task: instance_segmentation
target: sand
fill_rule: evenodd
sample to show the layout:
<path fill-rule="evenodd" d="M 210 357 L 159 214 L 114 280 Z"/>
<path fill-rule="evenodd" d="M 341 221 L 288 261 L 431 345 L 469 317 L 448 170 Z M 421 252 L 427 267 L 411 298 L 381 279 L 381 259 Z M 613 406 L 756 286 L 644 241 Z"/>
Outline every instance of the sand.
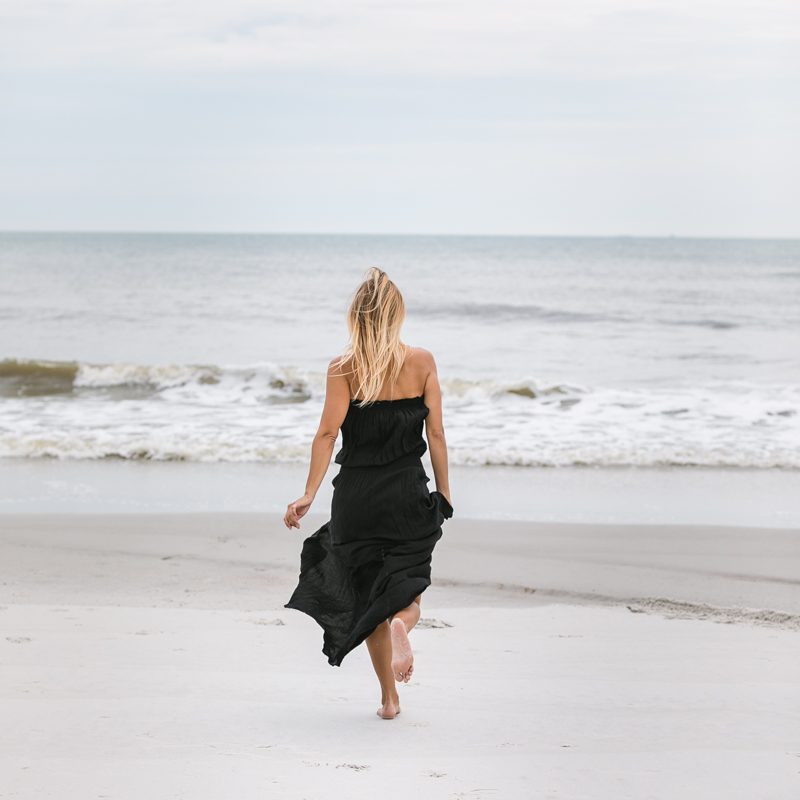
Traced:
<path fill-rule="evenodd" d="M 800 531 L 717 527 L 567 525 L 451 519 L 433 558 L 434 583 L 423 596 L 422 621 L 410 636 L 415 649 L 415 677 L 400 689 L 402 714 L 392 722 L 377 718 L 379 691 L 364 646 L 349 654 L 340 668 L 329 666 L 321 652 L 321 629 L 306 615 L 282 607 L 295 583 L 301 540 L 326 518 L 312 514 L 299 532 L 285 529 L 276 514 L 132 514 L 0 515 L 0 798 L 292 798 L 673 798 L 793 799 L 800 795 Z"/>

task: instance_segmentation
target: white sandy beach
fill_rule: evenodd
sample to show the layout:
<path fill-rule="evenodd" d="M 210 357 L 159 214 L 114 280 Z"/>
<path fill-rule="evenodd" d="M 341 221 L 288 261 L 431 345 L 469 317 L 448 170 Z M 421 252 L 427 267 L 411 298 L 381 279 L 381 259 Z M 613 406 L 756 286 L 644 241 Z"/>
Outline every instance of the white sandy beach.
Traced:
<path fill-rule="evenodd" d="M 300 540 L 325 519 L 311 514 L 300 531 L 287 531 L 275 516 L 243 514 L 107 515 L 0 515 L 1 566 L 0 796 L 11 798 L 359 798 L 415 796 L 421 798 L 796 798 L 800 792 L 800 599 L 800 532 L 791 530 L 569 525 L 451 520 L 433 559 L 434 583 L 423 596 L 423 619 L 412 634 L 417 668 L 410 684 L 400 687 L 402 714 L 392 722 L 377 718 L 378 688 L 364 646 L 351 653 L 340 668 L 330 667 L 321 653 L 321 630 L 309 617 L 281 607 L 295 583 Z"/>

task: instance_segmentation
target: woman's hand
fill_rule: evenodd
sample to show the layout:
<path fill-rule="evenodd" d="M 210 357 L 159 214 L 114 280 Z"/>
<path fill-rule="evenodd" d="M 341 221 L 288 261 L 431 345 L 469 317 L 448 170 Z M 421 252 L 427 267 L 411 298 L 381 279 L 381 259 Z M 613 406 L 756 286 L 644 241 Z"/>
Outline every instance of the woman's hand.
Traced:
<path fill-rule="evenodd" d="M 288 505 L 284 520 L 285 525 L 290 529 L 293 527 L 300 528 L 299 521 L 307 512 L 313 503 L 314 497 L 306 493 L 304 495 Z"/>

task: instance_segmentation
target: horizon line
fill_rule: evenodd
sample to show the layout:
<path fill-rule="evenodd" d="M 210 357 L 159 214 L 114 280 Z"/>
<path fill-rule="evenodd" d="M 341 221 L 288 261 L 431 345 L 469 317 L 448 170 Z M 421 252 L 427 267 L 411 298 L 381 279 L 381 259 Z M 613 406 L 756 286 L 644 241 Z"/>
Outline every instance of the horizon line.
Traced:
<path fill-rule="evenodd" d="M 382 232 L 335 231 L 269 231 L 247 230 L 192 230 L 104 229 L 46 229 L 0 229 L 0 235 L 15 234 L 102 235 L 227 236 L 308 236 L 375 237 L 440 238 L 520 238 L 543 239 L 655 239 L 761 241 L 800 241 L 800 235 L 740 235 L 736 236 L 707 234 L 698 235 L 684 234 L 579 234 L 512 233 Z"/>

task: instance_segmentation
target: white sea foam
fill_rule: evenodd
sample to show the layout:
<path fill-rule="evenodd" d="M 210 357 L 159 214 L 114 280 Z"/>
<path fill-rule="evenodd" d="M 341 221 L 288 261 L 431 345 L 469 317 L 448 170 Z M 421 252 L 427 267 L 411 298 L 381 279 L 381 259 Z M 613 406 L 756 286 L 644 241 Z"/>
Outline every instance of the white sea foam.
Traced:
<path fill-rule="evenodd" d="M 0 457 L 109 458 L 202 461 L 297 461 L 307 459 L 324 400 L 325 375 L 265 362 L 248 365 L 155 365 L 1 361 L 0 381 L 5 387 L 0 412 Z M 527 379 L 505 382 L 442 378 L 449 456 L 455 464 L 541 466 L 594 465 L 683 465 L 800 468 L 800 387 L 751 385 L 744 382 L 629 389 L 549 384 Z"/>

